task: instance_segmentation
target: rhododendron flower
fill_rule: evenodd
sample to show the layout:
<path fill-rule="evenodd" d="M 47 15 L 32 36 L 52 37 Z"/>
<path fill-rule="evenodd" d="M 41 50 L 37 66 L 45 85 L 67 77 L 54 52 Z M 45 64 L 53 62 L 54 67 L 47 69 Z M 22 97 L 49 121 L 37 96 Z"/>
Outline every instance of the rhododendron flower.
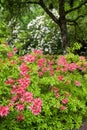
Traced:
<path fill-rule="evenodd" d="M 56 93 L 58 93 L 59 89 L 57 87 L 53 87 L 53 91 Z"/>
<path fill-rule="evenodd" d="M 58 93 L 59 89 L 57 87 L 53 87 L 53 90 L 55 94 L 56 98 L 60 97 L 60 94 Z"/>
<path fill-rule="evenodd" d="M 17 52 L 17 48 L 15 47 L 13 48 L 14 52 Z"/>
<path fill-rule="evenodd" d="M 38 66 L 40 67 L 44 66 L 45 62 L 46 64 L 46 59 L 44 58 L 42 58 L 38 60 Z"/>
<path fill-rule="evenodd" d="M 61 70 L 58 66 L 56 69 L 57 72 Z"/>
<path fill-rule="evenodd" d="M 55 94 L 56 98 L 60 97 L 60 95 L 61 94 L 57 93 Z"/>
<path fill-rule="evenodd" d="M 24 102 L 28 102 L 29 103 L 33 101 L 33 94 L 30 92 L 24 92 L 20 100 L 20 101 Z"/>
<path fill-rule="evenodd" d="M 72 63 L 68 65 L 68 68 L 70 71 L 74 71 L 78 68 L 77 67 L 76 63 Z"/>
<path fill-rule="evenodd" d="M 9 111 L 9 107 L 7 106 L 0 106 L 0 116 L 3 117 L 8 115 Z"/>
<path fill-rule="evenodd" d="M 4 82 L 9 85 L 13 85 L 14 84 L 14 80 L 11 78 L 9 78 Z"/>
<path fill-rule="evenodd" d="M 21 112 L 20 115 L 16 116 L 16 119 L 21 122 L 22 121 L 24 120 L 24 116 Z"/>
<path fill-rule="evenodd" d="M 7 54 L 8 58 L 9 58 L 13 57 L 14 53 L 12 52 L 8 52 Z"/>
<path fill-rule="evenodd" d="M 25 62 L 28 62 L 33 63 L 35 60 L 36 59 L 35 56 L 31 55 L 32 54 L 29 54 L 25 55 L 23 59 L 24 59 Z"/>
<path fill-rule="evenodd" d="M 41 78 L 43 76 L 43 72 L 41 71 L 38 72 L 38 73 Z"/>
<path fill-rule="evenodd" d="M 53 70 L 52 66 L 49 67 L 50 75 L 53 76 L 54 74 L 54 68 Z"/>
<path fill-rule="evenodd" d="M 42 70 L 43 72 L 47 72 L 48 70 L 48 68 L 47 67 L 43 67 Z"/>
<path fill-rule="evenodd" d="M 81 86 L 81 83 L 79 81 L 75 81 L 75 85 L 77 86 Z"/>
<path fill-rule="evenodd" d="M 67 72 L 68 70 L 68 68 L 66 67 L 62 68 L 61 67 L 62 72 Z"/>
<path fill-rule="evenodd" d="M 18 96 L 16 96 L 12 97 L 12 99 L 10 101 L 10 103 L 14 103 L 18 98 Z"/>
<path fill-rule="evenodd" d="M 62 99 L 62 103 L 66 105 L 68 102 L 68 98 L 64 98 L 66 99 Z"/>
<path fill-rule="evenodd" d="M 63 110 L 66 110 L 66 106 L 63 106 L 59 109 Z"/>
<path fill-rule="evenodd" d="M 44 52 L 41 50 L 34 49 L 33 52 L 34 53 L 40 55 Z"/>
<path fill-rule="evenodd" d="M 64 80 L 64 76 L 60 75 L 58 76 L 58 80 L 63 81 Z"/>
<path fill-rule="evenodd" d="M 54 75 L 54 71 L 52 70 L 50 70 L 50 75 L 53 76 Z"/>
<path fill-rule="evenodd" d="M 11 94 L 15 94 L 17 87 L 16 85 L 13 85 L 11 90 Z"/>
<path fill-rule="evenodd" d="M 79 57 L 81 61 L 85 61 L 87 59 L 83 56 L 81 56 Z"/>
<path fill-rule="evenodd" d="M 66 59 L 65 56 L 61 56 L 58 60 L 57 64 L 60 66 L 66 66 L 64 65 L 68 64 Z"/>
<path fill-rule="evenodd" d="M 83 73 L 86 69 L 85 67 L 84 67 L 80 67 L 80 71 L 81 69 Z"/>
<path fill-rule="evenodd" d="M 35 98 L 37 99 L 34 99 L 31 106 L 30 105 L 30 109 L 34 115 L 38 115 L 41 111 L 42 104 L 42 100 L 39 98 Z"/>
<path fill-rule="evenodd" d="M 19 111 L 24 110 L 24 106 L 25 108 L 24 104 L 16 104 L 15 108 Z"/>
<path fill-rule="evenodd" d="M 24 63 L 22 63 L 19 68 L 20 70 L 20 74 L 21 76 L 25 76 L 27 74 L 28 70 L 28 68 L 26 64 Z"/>
<path fill-rule="evenodd" d="M 17 87 L 19 88 L 13 88 L 11 91 L 12 94 L 22 95 L 25 91 L 25 88 L 21 87 Z"/>
<path fill-rule="evenodd" d="M 85 61 L 84 66 L 87 67 L 87 62 L 86 63 Z"/>
<path fill-rule="evenodd" d="M 48 65 L 51 66 L 53 65 L 53 61 L 52 60 L 48 62 Z"/>
<path fill-rule="evenodd" d="M 29 86 L 30 82 L 30 78 L 29 77 L 26 77 L 18 79 L 18 82 L 19 86 L 24 87 L 22 88 L 27 88 Z"/>

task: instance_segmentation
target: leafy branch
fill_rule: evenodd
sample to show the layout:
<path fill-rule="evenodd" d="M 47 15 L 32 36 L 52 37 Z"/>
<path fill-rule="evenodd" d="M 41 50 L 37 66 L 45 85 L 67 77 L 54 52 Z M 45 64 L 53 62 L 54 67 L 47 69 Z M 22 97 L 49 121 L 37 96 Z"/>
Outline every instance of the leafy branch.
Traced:
<path fill-rule="evenodd" d="M 85 1 L 81 3 L 81 4 L 76 7 L 72 8 L 64 13 L 67 15 L 68 13 L 72 13 L 71 12 L 76 10 L 80 8 L 87 3 L 87 0 L 85 0 Z"/>

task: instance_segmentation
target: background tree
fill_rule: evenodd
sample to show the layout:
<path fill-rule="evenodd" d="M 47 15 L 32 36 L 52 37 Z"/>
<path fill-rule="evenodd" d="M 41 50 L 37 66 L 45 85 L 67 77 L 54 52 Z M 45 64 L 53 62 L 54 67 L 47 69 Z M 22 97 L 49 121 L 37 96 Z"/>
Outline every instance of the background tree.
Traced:
<path fill-rule="evenodd" d="M 87 16 L 87 8 L 86 10 L 87 6 L 87 0 L 66 0 L 68 1 L 62 0 L 55 0 L 55 2 L 52 0 L 44 1 L 46 0 L 36 0 L 38 1 L 33 0 L 29 1 L 31 0 L 26 1 L 24 0 L 5 0 L 7 1 L 2 0 L 1 3 L 2 7 L 3 5 L 4 11 L 4 12 L 8 10 L 10 13 L 9 17 L 7 18 L 12 18 L 12 16 L 16 17 L 16 19 L 19 15 L 21 17 L 23 15 L 30 10 L 28 9 L 33 5 L 31 4 L 35 5 L 39 5 L 50 17 L 55 23 L 59 26 L 61 34 L 61 42 L 62 48 L 64 55 L 66 52 L 67 46 L 69 46 L 69 44 L 70 40 L 71 40 L 69 36 L 68 29 L 73 26 L 75 33 L 75 39 L 77 39 L 77 32 L 79 27 L 79 29 L 81 28 L 80 19 L 83 18 L 85 19 Z M 53 8 L 57 9 L 59 17 L 56 17 L 52 12 L 52 8 Z"/>

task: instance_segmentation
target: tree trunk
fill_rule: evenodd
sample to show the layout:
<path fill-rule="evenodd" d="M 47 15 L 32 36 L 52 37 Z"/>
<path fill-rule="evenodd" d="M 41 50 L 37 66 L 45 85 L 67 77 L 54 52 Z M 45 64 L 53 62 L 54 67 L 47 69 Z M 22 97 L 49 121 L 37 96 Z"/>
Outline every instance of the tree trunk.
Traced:
<path fill-rule="evenodd" d="M 63 54 L 66 54 L 66 52 L 68 45 L 68 36 L 67 27 L 65 15 L 64 2 L 64 0 L 59 0 L 59 13 L 60 17 L 59 20 L 59 24 L 61 35 L 61 41 Z"/>

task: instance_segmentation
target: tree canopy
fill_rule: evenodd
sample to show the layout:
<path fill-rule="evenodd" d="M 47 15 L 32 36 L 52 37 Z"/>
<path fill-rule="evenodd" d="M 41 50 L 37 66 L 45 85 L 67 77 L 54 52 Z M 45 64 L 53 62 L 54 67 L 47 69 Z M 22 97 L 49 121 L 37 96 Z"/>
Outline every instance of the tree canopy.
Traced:
<path fill-rule="evenodd" d="M 56 24 L 57 24 L 60 29 L 61 35 L 61 42 L 63 53 L 67 53 L 66 52 L 67 47 L 71 44 L 69 43 L 73 41 L 78 41 L 83 43 L 84 42 L 86 43 L 87 41 L 86 36 L 85 36 L 87 32 L 86 28 L 85 28 L 87 23 L 87 0 L 57 0 L 59 1 L 55 0 L 56 1 L 50 0 L 46 1 L 46 0 L 12 0 L 1 0 L 0 4 L 2 13 L 5 14 L 5 17 L 8 21 L 12 19 L 13 18 L 18 19 L 16 18 L 20 18 L 20 19 L 25 15 L 30 13 L 31 11 L 32 13 L 31 8 L 34 8 L 35 11 L 35 7 L 39 8 L 41 7 L 49 16 L 54 22 Z M 52 9 L 55 8 L 57 10 L 58 14 L 58 16 L 56 16 L 52 13 Z M 33 14 L 29 15 L 32 16 Z M 37 12 L 37 9 L 36 10 Z M 85 29 L 85 32 L 84 30 Z"/>

